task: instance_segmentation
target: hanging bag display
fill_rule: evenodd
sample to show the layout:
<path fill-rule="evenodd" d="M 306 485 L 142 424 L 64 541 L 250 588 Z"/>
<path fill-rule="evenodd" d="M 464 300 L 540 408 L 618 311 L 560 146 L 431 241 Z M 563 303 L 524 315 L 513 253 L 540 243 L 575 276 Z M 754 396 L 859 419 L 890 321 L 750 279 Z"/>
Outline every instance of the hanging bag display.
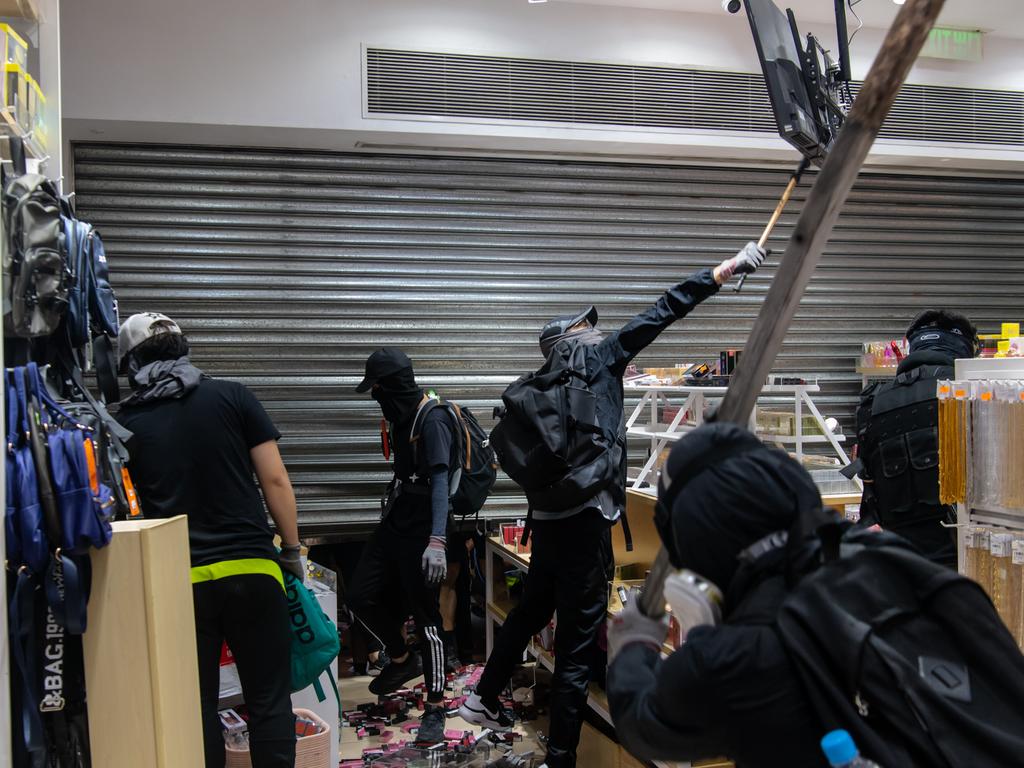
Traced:
<path fill-rule="evenodd" d="M 87 553 L 90 547 L 100 548 L 109 543 L 112 533 L 107 516 L 114 504 L 110 489 L 99 483 L 94 462 L 90 463 L 89 454 L 94 452 L 93 436 L 81 425 L 76 423 L 56 402 L 45 388 L 36 364 L 30 362 L 23 371 L 28 388 L 28 408 L 38 425 L 32 432 L 34 453 L 44 453 L 48 460 L 45 473 L 52 488 L 57 514 L 55 529 L 48 523 L 51 544 L 58 543 L 50 559 L 44 584 L 48 602 L 53 609 L 56 619 L 70 634 L 79 635 L 85 632 L 87 621 L 87 606 L 91 583 L 91 562 Z M 37 442 L 43 442 L 43 452 L 36 447 Z"/>
<path fill-rule="evenodd" d="M 14 568 L 26 565 L 35 575 L 44 573 L 50 558 L 50 545 L 47 539 L 35 461 L 29 442 L 29 428 L 27 406 L 21 369 L 7 371 L 6 392 L 8 407 L 8 467 L 11 495 L 7 501 L 8 528 L 15 531 L 14 536 L 7 539 L 7 563 Z"/>
<path fill-rule="evenodd" d="M 109 521 L 114 502 L 110 488 L 100 482 L 97 469 L 95 439 L 91 431 L 78 422 L 55 401 L 44 386 L 36 363 L 29 363 L 26 369 L 32 388 L 33 404 L 38 402 L 41 419 L 48 426 L 47 437 L 52 483 L 55 492 L 61 532 L 60 547 L 66 553 L 85 554 L 90 547 L 102 548 L 109 542 L 112 534 Z"/>

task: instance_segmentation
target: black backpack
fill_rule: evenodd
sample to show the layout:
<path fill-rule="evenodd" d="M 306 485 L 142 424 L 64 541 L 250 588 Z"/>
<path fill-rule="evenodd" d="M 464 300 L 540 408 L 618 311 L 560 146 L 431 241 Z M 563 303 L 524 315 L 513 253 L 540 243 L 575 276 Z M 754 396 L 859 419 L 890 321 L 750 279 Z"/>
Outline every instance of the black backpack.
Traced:
<path fill-rule="evenodd" d="M 821 530 L 811 557 L 822 564 L 800 580 L 781 607 L 776 627 L 821 721 L 822 733 L 839 728 L 849 730 L 862 753 L 886 768 L 937 766 L 944 768 L 1004 768 L 1024 761 L 1024 657 L 980 585 L 919 555 L 909 543 L 894 534 L 873 532 L 833 522 Z"/>
<path fill-rule="evenodd" d="M 621 482 L 621 464 L 624 447 L 616 432 L 608 432 L 599 425 L 596 411 L 597 399 L 587 378 L 584 345 L 558 345 L 540 370 L 517 379 L 502 394 L 503 407 L 495 410 L 500 419 L 489 436 L 501 467 L 525 491 L 531 510 L 560 511 L 584 504 L 612 483 Z"/>
<path fill-rule="evenodd" d="M 60 202 L 53 182 L 38 174 L 24 174 L 4 179 L 2 202 L 4 239 L 3 272 L 4 292 L 3 299 L 4 335 L 26 338 L 49 336 L 55 332 L 66 314 L 73 277 L 68 267 L 60 214 Z"/>
<path fill-rule="evenodd" d="M 496 481 L 497 463 L 487 434 L 469 409 L 447 401 L 431 398 L 417 411 L 410 434 L 410 442 L 413 453 L 413 467 L 417 466 L 417 450 L 422 427 L 428 414 L 435 408 L 440 407 L 450 414 L 454 421 L 453 460 L 450 465 L 449 480 L 449 496 L 453 513 L 463 517 L 476 515 L 484 504 Z"/>

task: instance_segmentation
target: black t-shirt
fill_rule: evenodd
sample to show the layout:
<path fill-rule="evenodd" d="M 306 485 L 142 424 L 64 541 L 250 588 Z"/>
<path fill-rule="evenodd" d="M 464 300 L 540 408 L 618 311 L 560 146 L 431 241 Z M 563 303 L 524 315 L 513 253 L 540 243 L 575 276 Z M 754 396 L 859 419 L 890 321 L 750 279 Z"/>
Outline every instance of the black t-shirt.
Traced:
<path fill-rule="evenodd" d="M 401 479 L 406 489 L 411 484 L 413 488 L 399 497 L 386 520 L 392 529 L 404 535 L 417 536 L 429 536 L 431 531 L 432 513 L 428 479 L 432 473 L 442 470 L 449 471 L 453 439 L 453 417 L 444 407 L 434 407 L 423 420 L 415 452 L 410 442 L 413 420 L 395 429 L 393 436 L 395 477 Z"/>
<path fill-rule="evenodd" d="M 181 399 L 168 399 L 122 408 L 117 419 L 135 434 L 128 444 L 131 474 L 146 517 L 163 518 L 184 514 L 188 519 L 192 566 L 201 566 L 225 560 L 252 558 L 277 558 L 264 504 L 255 477 L 249 449 L 281 436 L 258 400 L 245 386 L 235 382 L 204 378 L 196 389 Z"/>

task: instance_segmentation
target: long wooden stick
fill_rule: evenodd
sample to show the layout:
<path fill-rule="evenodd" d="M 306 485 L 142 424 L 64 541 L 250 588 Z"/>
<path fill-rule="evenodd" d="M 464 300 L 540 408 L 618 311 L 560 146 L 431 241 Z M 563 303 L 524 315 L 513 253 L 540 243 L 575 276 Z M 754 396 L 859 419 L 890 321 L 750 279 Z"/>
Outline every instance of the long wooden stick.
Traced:
<path fill-rule="evenodd" d="M 881 126 L 942 7 L 944 0 L 907 0 L 891 27 L 853 106 L 812 188 L 790 239 L 776 275 L 746 346 L 738 368 L 717 415 L 719 420 L 745 424 L 774 362 L 798 305 L 850 191 Z M 646 581 L 640 604 L 647 616 L 660 616 L 664 611 L 663 587 L 670 568 L 667 552 L 662 548 Z"/>
<path fill-rule="evenodd" d="M 776 207 L 757 243 L 758 247 L 763 248 L 782 214 L 803 174 L 809 168 L 810 162 L 805 156 L 801 161 L 796 171 L 792 174 Z M 737 293 L 741 291 L 749 274 L 744 272 L 733 291 Z"/>

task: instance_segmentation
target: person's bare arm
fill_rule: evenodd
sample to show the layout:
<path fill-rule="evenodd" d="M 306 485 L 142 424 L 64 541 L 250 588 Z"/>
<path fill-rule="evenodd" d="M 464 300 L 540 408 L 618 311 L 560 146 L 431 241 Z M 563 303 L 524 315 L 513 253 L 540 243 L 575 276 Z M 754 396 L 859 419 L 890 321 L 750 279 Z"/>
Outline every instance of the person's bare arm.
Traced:
<path fill-rule="evenodd" d="M 270 513 L 283 545 L 290 546 L 298 545 L 297 507 L 294 492 L 288 474 L 281 457 L 277 442 L 273 439 L 251 448 L 250 453 L 254 468 Z"/>

